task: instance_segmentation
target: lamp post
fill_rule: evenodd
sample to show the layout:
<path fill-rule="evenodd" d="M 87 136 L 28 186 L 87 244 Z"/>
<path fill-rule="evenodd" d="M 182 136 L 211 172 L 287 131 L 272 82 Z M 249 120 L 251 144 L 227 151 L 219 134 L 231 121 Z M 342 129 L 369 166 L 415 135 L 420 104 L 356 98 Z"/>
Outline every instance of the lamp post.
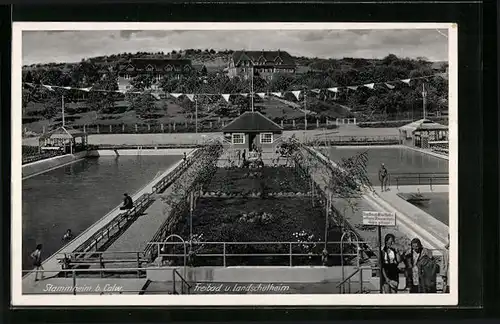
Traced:
<path fill-rule="evenodd" d="M 305 89 L 304 92 L 304 124 L 305 126 L 304 130 L 307 131 L 307 101 L 306 102 L 307 95 Z"/>

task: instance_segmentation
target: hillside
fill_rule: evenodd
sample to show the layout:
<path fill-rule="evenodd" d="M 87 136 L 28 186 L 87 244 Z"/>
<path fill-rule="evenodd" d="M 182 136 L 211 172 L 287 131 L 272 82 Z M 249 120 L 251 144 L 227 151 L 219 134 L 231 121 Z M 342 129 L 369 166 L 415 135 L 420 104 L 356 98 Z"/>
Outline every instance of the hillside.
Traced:
<path fill-rule="evenodd" d="M 307 109 L 315 113 L 311 120 L 349 116 L 355 115 L 360 120 L 395 119 L 414 111 L 421 111 L 422 104 L 421 93 L 422 79 L 416 79 L 410 87 L 397 82 L 390 90 L 382 84 L 389 81 L 435 75 L 447 71 L 447 64 L 442 62 L 429 62 L 422 58 L 417 59 L 399 58 L 392 54 L 382 59 L 345 58 L 341 59 L 324 59 L 300 57 L 293 58 L 300 67 L 295 75 L 278 74 L 270 81 L 255 77 L 253 86 L 256 92 L 277 92 L 310 89 L 322 89 L 369 83 L 383 83 L 374 90 L 361 87 L 354 91 L 343 91 L 336 94 L 327 91 L 308 94 Z M 77 124 L 147 124 L 192 122 L 195 104 L 185 97 L 155 100 L 146 92 L 142 95 L 58 90 L 52 92 L 37 86 L 23 88 L 23 123 L 26 128 L 38 128 L 60 121 L 61 97 L 64 93 L 68 122 Z M 250 81 L 237 78 L 230 79 L 223 71 L 227 65 L 232 54 L 231 50 L 216 52 L 212 50 L 186 50 L 181 52 L 163 53 L 126 53 L 90 58 L 77 63 L 40 64 L 24 67 L 23 80 L 27 82 L 69 87 L 117 90 L 116 74 L 108 70 L 135 58 L 153 57 L 162 58 L 188 58 L 196 65 L 205 65 L 206 72 L 195 71 L 184 75 L 179 79 L 163 79 L 160 83 L 160 88 L 169 93 L 207 93 L 211 94 L 248 92 L 251 88 Z M 219 96 L 198 96 L 199 121 L 208 121 L 229 119 L 250 108 L 250 99 L 235 95 L 229 104 Z M 442 76 L 425 79 L 427 92 L 427 108 L 429 112 L 447 110 L 448 82 Z M 300 110 L 290 111 L 290 105 L 257 98 L 254 105 L 275 120 L 289 122 L 293 119 L 304 119 Z M 135 91 L 143 91 L 149 79 L 142 77 L 131 81 Z M 285 99 L 303 106 L 303 97 L 299 102 L 292 93 L 286 92 Z M 105 72 L 109 77 L 101 78 Z M 79 106 L 73 110 L 72 105 Z"/>

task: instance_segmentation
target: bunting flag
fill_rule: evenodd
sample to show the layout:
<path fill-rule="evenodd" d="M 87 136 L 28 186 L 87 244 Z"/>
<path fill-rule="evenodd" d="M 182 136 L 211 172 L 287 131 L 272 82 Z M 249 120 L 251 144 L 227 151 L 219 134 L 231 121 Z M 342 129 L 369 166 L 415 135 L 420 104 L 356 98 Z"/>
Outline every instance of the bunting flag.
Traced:
<path fill-rule="evenodd" d="M 55 91 L 52 86 L 48 85 L 43 85 L 43 84 L 41 85 L 50 91 Z"/>
<path fill-rule="evenodd" d="M 292 94 L 298 99 L 296 100 L 301 100 L 299 99 L 301 91 L 292 91 Z"/>
<path fill-rule="evenodd" d="M 295 99 L 300 100 L 300 94 L 304 91 L 310 91 L 319 94 L 324 90 L 325 90 L 335 93 L 334 99 L 337 99 L 337 94 L 341 89 L 345 88 L 356 91 L 360 87 L 366 87 L 374 90 L 375 85 L 384 85 L 389 89 L 394 89 L 395 87 L 394 82 L 402 82 L 410 85 L 412 80 L 421 79 L 426 79 L 434 77 L 440 77 L 448 80 L 448 73 L 435 73 L 437 74 L 412 78 L 393 80 L 382 82 L 345 86 L 340 86 L 323 89 L 316 88 L 308 90 L 286 91 L 291 93 L 297 98 Z M 58 88 L 68 90 L 76 90 L 88 92 L 93 91 L 107 93 L 119 93 L 124 94 L 128 93 L 135 94 L 140 94 L 146 91 L 108 90 L 93 89 L 93 87 L 83 88 L 75 88 L 67 86 L 57 86 L 53 85 L 37 84 L 30 82 L 23 82 L 23 85 L 30 87 L 36 87 L 40 86 L 50 91 L 55 91 L 55 88 Z M 229 95 L 240 95 L 246 98 L 246 97 L 255 95 L 253 92 L 252 94 L 246 93 L 232 93 L 228 94 L 212 93 L 198 93 L 197 96 L 223 96 L 225 100 L 229 102 Z M 274 92 L 266 93 L 263 92 L 255 94 L 264 99 L 268 94 L 278 97 L 283 97 L 284 92 Z M 168 94 L 175 98 L 179 98 L 184 93 L 166 93 L 160 90 L 159 93 Z M 194 94 L 186 94 L 189 100 L 194 101 Z"/>
<path fill-rule="evenodd" d="M 160 95 L 158 93 L 152 92 L 151 95 L 152 96 L 156 99 L 159 100 L 161 99 Z"/>
<path fill-rule="evenodd" d="M 227 102 L 229 103 L 230 94 L 222 94 L 222 96 L 226 101 Z"/>

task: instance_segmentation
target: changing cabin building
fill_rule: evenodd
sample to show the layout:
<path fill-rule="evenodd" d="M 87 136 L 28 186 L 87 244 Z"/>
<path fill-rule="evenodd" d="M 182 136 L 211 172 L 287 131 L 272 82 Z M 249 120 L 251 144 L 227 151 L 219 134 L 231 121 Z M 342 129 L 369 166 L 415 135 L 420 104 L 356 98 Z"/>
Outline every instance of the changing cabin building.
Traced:
<path fill-rule="evenodd" d="M 245 112 L 225 126 L 222 130 L 225 139 L 233 145 L 237 149 L 252 151 L 256 148 L 260 148 L 264 151 L 267 151 L 275 146 L 275 142 L 283 135 L 283 128 L 259 112 L 252 112 L 248 111 Z"/>
<path fill-rule="evenodd" d="M 422 119 L 410 123 L 399 128 L 400 140 L 400 144 L 404 144 L 410 146 L 427 149 L 427 148 L 440 147 L 448 148 L 448 126 L 437 123 L 427 119 Z"/>
<path fill-rule="evenodd" d="M 230 60 L 228 68 L 228 75 L 230 78 L 239 77 L 245 79 L 245 80 L 251 78 L 253 70 L 254 76 L 258 76 L 266 80 L 271 80 L 274 75 L 282 73 L 287 74 L 295 74 L 297 67 L 293 58 L 287 51 L 276 50 L 278 51 L 235 51 Z"/>

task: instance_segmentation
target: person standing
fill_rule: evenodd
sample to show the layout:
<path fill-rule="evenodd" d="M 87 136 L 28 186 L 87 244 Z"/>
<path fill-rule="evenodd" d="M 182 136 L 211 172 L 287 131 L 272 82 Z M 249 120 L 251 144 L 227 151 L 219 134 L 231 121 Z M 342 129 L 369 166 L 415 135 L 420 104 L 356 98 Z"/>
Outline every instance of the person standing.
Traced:
<path fill-rule="evenodd" d="M 63 241 L 66 241 L 67 242 L 72 240 L 73 238 L 74 237 L 72 232 L 71 229 L 68 229 L 66 233 L 65 233 L 63 237 Z"/>
<path fill-rule="evenodd" d="M 395 241 L 395 236 L 392 234 L 386 234 L 384 241 L 385 244 L 381 252 L 382 254 L 382 263 L 381 267 L 382 273 L 381 279 L 383 283 L 382 285 L 384 294 L 397 293 L 399 284 L 399 270 L 398 266 L 401 261 L 401 258 L 397 250 L 393 248 Z"/>
<path fill-rule="evenodd" d="M 43 271 L 44 269 L 42 265 L 42 258 L 41 256 L 42 244 L 38 244 L 36 247 L 35 251 L 32 252 L 31 257 L 33 261 L 34 270 L 36 271 L 35 274 L 35 281 L 38 281 L 38 270 L 42 270 Z M 43 280 L 43 273 L 41 273 L 41 280 Z"/>
<path fill-rule="evenodd" d="M 450 238 L 448 233 L 448 241 L 445 247 L 445 249 L 443 255 L 443 266 L 442 270 L 443 288 L 443 293 L 449 293 L 449 249 L 450 241 L 449 243 Z"/>
<path fill-rule="evenodd" d="M 383 162 L 379 170 L 379 180 L 381 184 L 381 190 L 382 192 L 387 190 L 388 171 L 387 170 Z"/>
<path fill-rule="evenodd" d="M 411 242 L 411 247 L 409 251 L 405 254 L 407 287 L 410 293 L 423 293 L 422 285 L 423 285 L 421 273 L 422 269 L 422 261 L 427 261 L 426 258 L 432 258 L 431 252 L 427 249 L 423 247 L 421 242 L 418 238 L 414 238 Z"/>

